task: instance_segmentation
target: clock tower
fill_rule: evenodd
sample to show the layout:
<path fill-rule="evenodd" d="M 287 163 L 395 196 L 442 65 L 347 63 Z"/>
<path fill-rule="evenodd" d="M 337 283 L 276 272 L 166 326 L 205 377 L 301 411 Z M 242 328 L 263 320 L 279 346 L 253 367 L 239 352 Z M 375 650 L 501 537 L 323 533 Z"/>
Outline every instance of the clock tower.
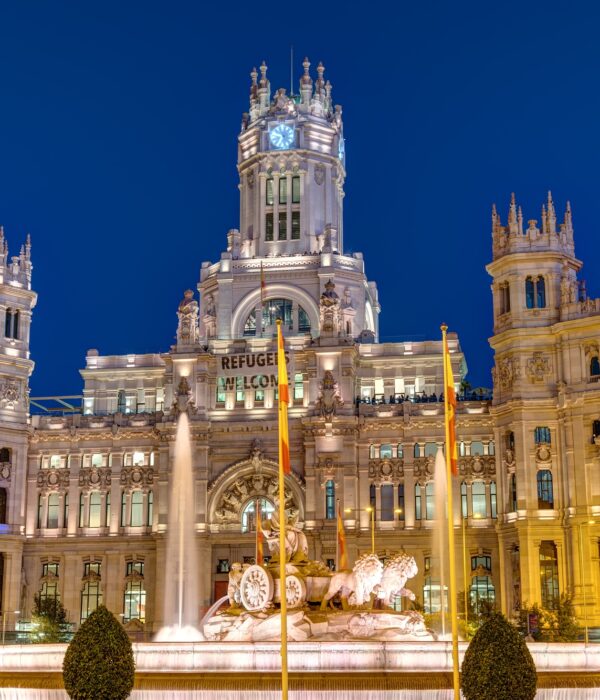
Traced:
<path fill-rule="evenodd" d="M 283 87 L 272 97 L 265 63 L 251 72 L 250 109 L 243 116 L 238 152 L 238 169 L 240 177 L 240 220 L 239 243 L 241 257 L 287 255 L 321 251 L 325 246 L 334 253 L 343 250 L 343 187 L 345 174 L 343 129 L 341 106 L 333 106 L 330 82 L 324 80 L 324 66 L 319 63 L 315 82 L 310 75 L 310 62 L 306 58 L 303 63 L 304 72 L 300 80 L 298 95 L 288 95 Z"/>

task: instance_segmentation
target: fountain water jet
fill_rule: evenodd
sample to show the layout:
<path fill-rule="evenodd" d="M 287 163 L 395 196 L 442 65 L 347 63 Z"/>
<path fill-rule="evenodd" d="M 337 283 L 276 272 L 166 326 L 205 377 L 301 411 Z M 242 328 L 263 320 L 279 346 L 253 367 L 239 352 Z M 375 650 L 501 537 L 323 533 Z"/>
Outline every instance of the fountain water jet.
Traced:
<path fill-rule="evenodd" d="M 447 488 L 446 465 L 442 448 L 438 447 L 434 465 L 434 488 L 435 510 L 435 521 L 433 535 L 432 551 L 434 559 L 437 563 L 439 568 L 440 597 L 442 625 L 442 640 L 446 636 L 446 583 L 449 564 L 448 560 L 447 527 Z"/>
<path fill-rule="evenodd" d="M 174 456 L 174 464 L 171 480 L 171 492 L 169 504 L 165 574 L 164 626 L 156 636 L 156 641 L 201 641 L 205 638 L 198 629 L 198 572 L 195 535 L 194 492 L 189 421 L 186 411 L 182 411 L 178 420 Z"/>

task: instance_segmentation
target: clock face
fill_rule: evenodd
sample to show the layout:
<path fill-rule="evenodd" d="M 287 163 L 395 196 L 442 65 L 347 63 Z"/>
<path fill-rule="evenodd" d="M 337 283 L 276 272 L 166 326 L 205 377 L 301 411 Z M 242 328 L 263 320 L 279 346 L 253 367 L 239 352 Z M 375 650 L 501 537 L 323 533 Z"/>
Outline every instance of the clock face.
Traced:
<path fill-rule="evenodd" d="M 284 150 L 290 148 L 294 141 L 294 133 L 293 128 L 285 124 L 280 124 L 272 129 L 269 134 L 270 141 L 273 147 L 280 150 Z"/>
<path fill-rule="evenodd" d="M 344 139 L 340 137 L 338 147 L 338 156 L 341 161 L 345 160 L 344 159 L 345 153 L 345 146 Z"/>

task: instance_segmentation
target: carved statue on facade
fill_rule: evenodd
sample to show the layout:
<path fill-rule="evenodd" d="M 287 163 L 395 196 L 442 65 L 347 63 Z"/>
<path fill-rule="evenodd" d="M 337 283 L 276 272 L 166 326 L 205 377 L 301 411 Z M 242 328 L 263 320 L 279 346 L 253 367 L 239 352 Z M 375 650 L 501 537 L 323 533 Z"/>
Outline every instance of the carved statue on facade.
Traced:
<path fill-rule="evenodd" d="M 188 289 L 184 293 L 184 297 L 179 305 L 177 314 L 179 319 L 177 335 L 178 342 L 182 344 L 197 344 L 199 341 L 199 307 L 194 297 L 193 291 Z"/>
<path fill-rule="evenodd" d="M 306 536 L 302 530 L 296 527 L 297 519 L 297 515 L 288 518 L 286 529 L 286 542 L 285 549 L 286 561 L 297 562 L 303 562 L 308 560 L 308 542 Z M 264 523 L 262 530 L 271 555 L 279 557 L 279 540 L 280 530 L 278 513 L 274 512 L 269 520 Z"/>
<path fill-rule="evenodd" d="M 337 409 L 343 407 L 344 403 L 341 397 L 338 385 L 331 370 L 326 370 L 323 377 L 320 388 L 320 393 L 316 402 L 316 407 L 322 417 L 329 421 L 337 414 Z"/>
<path fill-rule="evenodd" d="M 214 298 L 212 294 L 208 294 L 206 298 L 205 303 L 203 322 L 206 337 L 211 338 L 216 336 L 216 308 Z"/>
<path fill-rule="evenodd" d="M 321 331 L 337 333 L 340 329 L 340 301 L 339 297 L 335 291 L 335 285 L 330 278 L 325 285 L 325 290 L 320 298 L 320 319 Z"/>
<path fill-rule="evenodd" d="M 244 572 L 248 569 L 250 565 L 236 562 L 230 566 L 227 594 L 229 598 L 230 606 L 233 608 L 241 608 L 240 585 Z"/>

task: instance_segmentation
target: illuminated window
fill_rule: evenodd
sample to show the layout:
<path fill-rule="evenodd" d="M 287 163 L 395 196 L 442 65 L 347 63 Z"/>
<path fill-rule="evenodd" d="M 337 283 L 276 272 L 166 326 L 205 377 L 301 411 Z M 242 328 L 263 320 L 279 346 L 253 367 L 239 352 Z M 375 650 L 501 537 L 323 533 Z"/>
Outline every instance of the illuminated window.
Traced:
<path fill-rule="evenodd" d="M 242 512 L 241 520 L 242 532 L 256 532 L 256 499 L 248 502 Z M 265 498 L 260 498 L 261 519 L 262 522 L 266 522 L 275 511 L 274 503 Z"/>
<path fill-rule="evenodd" d="M 405 517 L 405 503 L 404 484 L 398 484 L 398 508 L 399 512 L 397 513 L 399 521 L 404 521 Z"/>
<path fill-rule="evenodd" d="M 377 506 L 376 491 L 376 486 L 373 484 L 370 485 L 369 499 L 370 507 L 372 510 L 369 516 L 376 520 L 377 518 L 377 511 L 376 504 Z"/>
<path fill-rule="evenodd" d="M 534 438 L 536 444 L 551 444 L 551 435 L 550 428 L 546 427 L 536 427 L 534 431 Z"/>
<path fill-rule="evenodd" d="M 476 576 L 471 579 L 471 585 L 469 589 L 470 608 L 474 613 L 479 614 L 484 606 L 487 607 L 495 603 L 495 590 L 493 585 L 491 576 Z"/>
<path fill-rule="evenodd" d="M 117 396 L 117 413 L 126 413 L 126 395 L 124 390 L 119 390 Z"/>
<path fill-rule="evenodd" d="M 475 441 L 471 443 L 471 455 L 474 456 L 482 456 L 484 452 L 484 447 L 482 442 L 480 441 Z"/>
<path fill-rule="evenodd" d="M 426 457 L 435 457 L 437 453 L 438 447 L 437 443 L 431 442 L 427 442 L 426 444 L 425 442 L 424 455 Z"/>
<path fill-rule="evenodd" d="M 335 508 L 335 484 L 333 480 L 327 480 L 325 487 L 325 503 L 326 519 L 335 519 L 336 515 Z"/>
<path fill-rule="evenodd" d="M 101 494 L 97 491 L 92 491 L 89 496 L 89 528 L 97 528 L 101 527 Z"/>
<path fill-rule="evenodd" d="M 85 527 L 85 497 L 83 493 L 80 493 L 79 502 L 79 527 L 81 528 Z"/>
<path fill-rule="evenodd" d="M 279 179 L 279 204 L 287 204 L 287 177 L 283 177 Z"/>
<path fill-rule="evenodd" d="M 278 223 L 278 240 L 287 240 L 287 212 L 281 210 L 278 215 L 279 218 Z"/>
<path fill-rule="evenodd" d="M 383 444 L 380 448 L 380 457 L 383 458 L 392 458 L 393 454 L 392 445 L 390 444 Z"/>
<path fill-rule="evenodd" d="M 292 203 L 295 204 L 300 203 L 300 177 L 295 175 L 292 179 Z"/>
<path fill-rule="evenodd" d="M 473 516 L 476 518 L 487 518 L 487 512 L 486 495 L 485 484 L 483 481 L 477 480 L 472 483 L 471 489 L 472 493 L 472 506 Z"/>
<path fill-rule="evenodd" d="M 132 462 L 133 466 L 143 466 L 145 462 L 145 456 L 143 452 L 139 452 L 137 451 L 133 453 Z"/>
<path fill-rule="evenodd" d="M 303 399 L 304 395 L 304 390 L 303 373 L 295 373 L 294 378 L 294 399 L 299 400 Z"/>
<path fill-rule="evenodd" d="M 462 481 L 460 490 L 461 492 L 461 510 L 463 519 L 468 517 L 468 505 L 467 488 L 467 484 Z"/>
<path fill-rule="evenodd" d="M 89 616 L 93 612 L 101 605 L 103 600 L 102 593 L 100 589 L 100 581 L 94 577 L 100 576 L 100 562 L 93 562 L 84 564 L 84 578 L 91 577 L 91 579 L 86 581 L 82 590 L 81 597 L 81 601 L 80 622 L 84 622 Z"/>
<path fill-rule="evenodd" d="M 300 305 L 298 308 L 298 329 L 299 333 L 309 333 L 311 329 L 311 326 L 308 315 L 304 309 Z"/>
<path fill-rule="evenodd" d="M 491 516 L 493 519 L 497 518 L 497 487 L 495 481 L 490 481 L 490 500 Z"/>
<path fill-rule="evenodd" d="M 135 489 L 131 494 L 131 503 L 130 526 L 135 527 L 140 527 L 144 525 L 143 502 L 143 492 Z"/>
<path fill-rule="evenodd" d="M 559 596 L 558 564 L 556 544 L 552 541 L 541 541 L 539 559 L 540 567 L 541 597 L 542 608 L 550 609 L 554 609 L 558 606 Z"/>
<path fill-rule="evenodd" d="M 265 202 L 267 206 L 272 206 L 274 202 L 273 191 L 273 178 L 268 178 L 266 181 L 266 202 Z"/>
<path fill-rule="evenodd" d="M 127 623 L 133 619 L 138 619 L 141 623 L 145 622 L 146 594 L 145 585 L 143 580 L 134 580 L 127 582 L 124 597 L 124 609 L 123 622 Z"/>
<path fill-rule="evenodd" d="M 110 492 L 106 492 L 105 503 L 105 523 L 106 527 L 110 527 L 111 509 L 111 499 Z"/>
<path fill-rule="evenodd" d="M 415 487 L 415 516 L 416 520 L 421 520 L 422 515 L 421 512 L 421 487 L 418 483 Z"/>
<path fill-rule="evenodd" d="M 153 514 L 153 492 L 152 490 L 148 492 L 147 520 L 147 526 L 150 527 L 152 526 Z"/>
<path fill-rule="evenodd" d="M 216 400 L 217 404 L 224 404 L 226 400 L 225 381 L 225 377 L 218 377 L 217 381 L 217 385 Z"/>
<path fill-rule="evenodd" d="M 58 528 L 59 514 L 59 493 L 51 493 L 48 497 L 47 514 L 47 518 L 46 527 L 49 529 L 54 529 Z"/>
<path fill-rule="evenodd" d="M 426 503 L 426 520 L 433 520 L 435 517 L 435 507 L 434 490 L 434 486 L 433 482 L 428 482 L 425 487 Z"/>
<path fill-rule="evenodd" d="M 380 486 L 381 508 L 381 521 L 394 521 L 394 486 L 391 484 L 384 484 Z"/>
<path fill-rule="evenodd" d="M 413 454 L 414 458 L 418 458 L 421 456 L 421 452 L 419 443 L 415 443 L 414 446 L 413 450 Z"/>

